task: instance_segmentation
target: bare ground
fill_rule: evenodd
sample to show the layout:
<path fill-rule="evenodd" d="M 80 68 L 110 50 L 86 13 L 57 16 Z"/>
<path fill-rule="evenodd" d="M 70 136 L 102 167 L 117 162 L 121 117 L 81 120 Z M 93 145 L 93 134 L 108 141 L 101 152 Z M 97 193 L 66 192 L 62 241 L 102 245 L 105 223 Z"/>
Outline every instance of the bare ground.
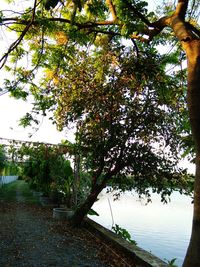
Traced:
<path fill-rule="evenodd" d="M 0 199 L 0 267 L 48 267 L 52 266 L 57 267 L 109 267 L 134 266 L 134 263 L 106 244 L 86 229 L 84 228 L 72 228 L 65 222 L 56 220 L 52 218 L 52 210 L 35 205 L 31 205 L 26 203 L 24 198 L 18 190 L 16 190 L 16 202 L 6 202 Z"/>

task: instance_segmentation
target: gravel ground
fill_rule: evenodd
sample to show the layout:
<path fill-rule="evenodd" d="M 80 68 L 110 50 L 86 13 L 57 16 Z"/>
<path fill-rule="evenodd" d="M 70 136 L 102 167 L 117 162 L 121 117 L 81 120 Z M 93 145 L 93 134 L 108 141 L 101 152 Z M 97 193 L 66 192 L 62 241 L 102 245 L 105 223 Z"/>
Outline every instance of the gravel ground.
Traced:
<path fill-rule="evenodd" d="M 59 267 L 94 267 L 133 266 L 133 264 L 127 262 L 120 254 L 109 247 L 100 240 L 94 236 L 89 231 L 84 228 L 71 228 L 66 222 L 58 221 L 52 218 L 52 210 L 35 205 L 26 204 L 22 195 L 17 190 L 16 194 L 17 202 L 5 202 L 0 199 L 0 267 L 48 267 L 52 266 Z"/>

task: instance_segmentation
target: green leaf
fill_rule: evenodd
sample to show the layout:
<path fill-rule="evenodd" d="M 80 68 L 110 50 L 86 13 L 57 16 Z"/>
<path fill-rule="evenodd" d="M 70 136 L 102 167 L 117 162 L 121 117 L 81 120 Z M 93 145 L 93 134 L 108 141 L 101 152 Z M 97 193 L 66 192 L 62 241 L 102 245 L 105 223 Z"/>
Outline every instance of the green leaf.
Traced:
<path fill-rule="evenodd" d="M 92 215 L 99 216 L 99 215 L 95 210 L 91 209 L 88 211 L 88 215 Z"/>

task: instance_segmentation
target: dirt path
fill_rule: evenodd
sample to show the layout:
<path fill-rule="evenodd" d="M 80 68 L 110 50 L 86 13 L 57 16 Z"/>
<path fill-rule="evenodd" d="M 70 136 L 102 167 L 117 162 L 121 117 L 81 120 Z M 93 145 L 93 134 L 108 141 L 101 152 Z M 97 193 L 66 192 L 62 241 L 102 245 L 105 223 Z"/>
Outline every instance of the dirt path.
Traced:
<path fill-rule="evenodd" d="M 17 202 L 12 202 L 8 203 L 1 200 L 0 205 L 0 267 L 48 267 L 52 266 L 57 267 L 75 267 L 79 266 L 84 267 L 90 267 L 126 266 L 124 264 L 120 264 L 117 258 L 117 264 L 114 260 L 115 256 L 101 243 L 93 238 L 89 232 L 85 229 L 76 229 L 71 228 L 65 223 L 57 221 L 52 218 L 52 211 L 40 207 L 35 205 L 28 205 L 24 202 L 25 200 L 20 191 L 21 190 L 16 189 L 16 196 Z"/>

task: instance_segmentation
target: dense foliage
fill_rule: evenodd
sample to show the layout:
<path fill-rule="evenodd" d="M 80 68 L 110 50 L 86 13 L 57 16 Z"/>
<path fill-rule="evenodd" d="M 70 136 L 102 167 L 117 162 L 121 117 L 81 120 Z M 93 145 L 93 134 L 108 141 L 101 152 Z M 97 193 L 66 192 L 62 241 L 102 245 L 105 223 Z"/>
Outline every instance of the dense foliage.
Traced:
<path fill-rule="evenodd" d="M 170 193 L 169 186 L 172 190 L 178 182 L 182 183 L 180 170 L 176 167 L 179 159 L 178 155 L 182 140 L 176 128 L 177 110 L 178 105 L 167 99 L 163 94 L 170 84 L 171 93 L 177 89 L 177 85 L 173 85 L 172 77 L 165 74 L 165 62 L 162 57 L 151 51 L 151 57 L 141 50 L 139 60 L 131 47 L 113 47 L 108 50 L 83 51 L 76 51 L 76 61 L 71 64 L 69 59 L 70 71 L 64 76 L 58 76 L 58 82 L 54 88 L 57 92 L 55 100 L 55 119 L 58 126 L 62 128 L 68 126 L 73 122 L 78 126 L 76 136 L 79 149 L 85 169 L 95 178 L 93 182 L 97 183 L 97 179 L 102 179 L 102 173 L 110 178 L 115 177 L 113 183 L 121 188 L 136 188 L 141 190 L 152 186 L 160 191 L 163 187 Z M 132 182 L 126 185 L 128 176 L 132 175 Z M 51 93 L 47 93 L 47 97 L 51 97 Z"/>
<path fill-rule="evenodd" d="M 70 206 L 72 202 L 73 178 L 73 171 L 71 167 L 70 163 L 57 148 L 41 144 L 37 146 L 27 145 L 23 144 L 17 153 L 23 158 L 23 168 L 22 172 L 24 177 L 30 184 L 31 188 L 44 193 L 44 195 L 49 196 L 60 202 L 65 201 Z"/>

